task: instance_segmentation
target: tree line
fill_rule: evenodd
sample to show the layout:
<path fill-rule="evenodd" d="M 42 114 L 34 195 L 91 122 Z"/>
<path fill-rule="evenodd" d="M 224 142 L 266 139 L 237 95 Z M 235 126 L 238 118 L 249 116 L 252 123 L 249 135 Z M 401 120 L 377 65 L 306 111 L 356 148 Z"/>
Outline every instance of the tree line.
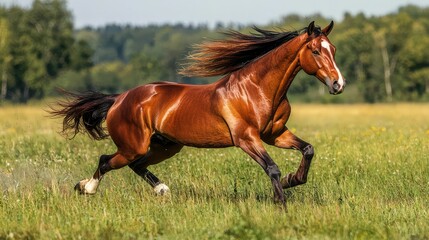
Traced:
<path fill-rule="evenodd" d="M 67 8 L 65 0 L 35 0 L 30 8 L 0 6 L 0 99 L 16 102 L 25 102 L 33 98 L 41 98 L 55 94 L 56 87 L 74 91 L 95 90 L 105 92 L 120 92 L 144 83 L 156 81 L 173 81 L 198 84 L 212 82 L 217 78 L 191 78 L 178 75 L 177 70 L 191 50 L 193 44 L 223 37 L 219 32 L 231 29 L 249 33 L 251 26 L 217 24 L 213 29 L 205 25 L 186 25 L 182 24 L 137 26 L 125 25 L 108 25 L 97 28 L 87 27 L 80 29 L 74 29 L 72 14 Z M 348 83 L 344 96 L 334 98 L 327 96 L 323 86 L 315 79 L 300 73 L 294 81 L 289 92 L 291 97 L 302 101 L 377 102 L 404 101 L 429 101 L 429 28 L 429 9 L 409 5 L 400 8 L 394 13 L 376 17 L 362 14 L 353 15 L 346 12 L 342 21 L 336 23 L 330 38 L 337 49 L 336 60 Z M 313 20 L 322 27 L 331 21 L 320 14 L 310 16 L 288 15 L 268 25 L 259 27 L 276 30 L 283 29 L 289 30 L 300 29 Z"/>
<path fill-rule="evenodd" d="M 0 68 L 1 88 L 0 97 L 2 100 L 7 99 L 17 102 L 24 102 L 31 98 L 41 98 L 46 96 L 49 84 L 54 84 L 63 71 L 72 69 L 78 71 L 82 68 L 88 67 L 92 64 L 91 56 L 86 56 L 83 54 L 89 46 L 86 42 L 76 40 L 74 36 L 74 32 L 71 12 L 66 9 L 66 5 L 64 1 L 41 1 L 35 0 L 30 9 L 25 9 L 15 6 L 8 8 L 0 7 Z"/>

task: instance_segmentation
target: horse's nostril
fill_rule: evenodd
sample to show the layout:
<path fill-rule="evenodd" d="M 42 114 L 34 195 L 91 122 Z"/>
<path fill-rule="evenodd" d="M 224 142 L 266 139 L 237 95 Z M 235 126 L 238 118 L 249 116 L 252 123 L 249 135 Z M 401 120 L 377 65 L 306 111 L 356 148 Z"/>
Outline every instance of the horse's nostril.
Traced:
<path fill-rule="evenodd" d="M 333 85 L 333 89 L 336 91 L 338 91 L 340 88 L 340 84 L 339 86 L 338 81 L 334 81 Z"/>

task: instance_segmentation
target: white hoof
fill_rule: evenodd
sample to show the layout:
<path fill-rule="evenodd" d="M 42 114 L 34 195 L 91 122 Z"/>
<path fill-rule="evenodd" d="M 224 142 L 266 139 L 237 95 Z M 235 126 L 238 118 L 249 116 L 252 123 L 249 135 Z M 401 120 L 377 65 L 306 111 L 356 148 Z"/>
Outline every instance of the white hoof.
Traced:
<path fill-rule="evenodd" d="M 159 183 L 161 184 L 156 185 L 154 188 L 155 193 L 158 195 L 163 196 L 161 195 L 166 195 L 170 190 L 168 186 L 163 183 Z"/>
<path fill-rule="evenodd" d="M 86 179 L 82 180 L 76 184 L 75 189 L 77 191 L 81 194 L 95 194 L 97 190 L 97 188 L 99 184 L 99 180 L 91 178 L 92 179 Z"/>
<path fill-rule="evenodd" d="M 89 179 L 85 179 L 80 181 L 75 185 L 74 189 L 81 194 L 85 194 L 85 187 L 86 183 L 90 180 Z"/>

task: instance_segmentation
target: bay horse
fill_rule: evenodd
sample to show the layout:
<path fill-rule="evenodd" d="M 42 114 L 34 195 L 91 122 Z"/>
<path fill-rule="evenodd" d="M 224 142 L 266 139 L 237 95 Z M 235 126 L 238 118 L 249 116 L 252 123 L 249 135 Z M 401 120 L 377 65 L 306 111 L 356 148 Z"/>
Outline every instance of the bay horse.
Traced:
<path fill-rule="evenodd" d="M 74 188 L 82 194 L 95 194 L 103 175 L 112 170 L 128 166 L 150 184 L 159 195 L 169 191 L 168 187 L 149 171 L 148 167 L 172 157 L 185 146 L 201 148 L 220 148 L 234 146 L 240 148 L 260 165 L 271 180 L 274 192 L 274 201 L 285 205 L 284 189 L 305 183 L 314 153 L 312 145 L 295 136 L 286 126 L 291 110 L 286 94 L 296 74 L 302 69 L 309 75 L 313 75 L 328 87 L 330 94 L 338 94 L 342 92 L 346 82 L 336 64 L 334 58 L 336 50 L 327 37 L 333 27 L 333 21 L 323 29 L 314 25 L 314 21 L 306 27 L 297 31 L 283 32 L 269 31 L 254 27 L 255 33 L 243 34 L 236 31 L 225 32 L 227 39 L 201 43 L 189 57 L 189 63 L 180 70 L 181 74 L 189 76 L 222 76 L 218 81 L 204 85 L 191 85 L 167 82 L 157 82 L 136 87 L 121 94 L 104 94 L 96 92 L 73 93 L 65 92 L 68 98 L 58 102 L 59 108 L 50 110 L 53 116 L 63 117 L 63 134 L 72 131 L 73 136 L 80 132 L 86 132 L 94 139 L 98 140 L 110 136 L 117 147 L 117 151 L 109 155 L 101 155 L 97 168 L 91 179 L 81 180 Z M 263 143 L 286 149 L 298 149 L 302 154 L 302 159 L 297 171 L 281 178 L 281 172 L 264 147 Z M 104 120 L 107 127 L 108 134 L 103 127 Z"/>

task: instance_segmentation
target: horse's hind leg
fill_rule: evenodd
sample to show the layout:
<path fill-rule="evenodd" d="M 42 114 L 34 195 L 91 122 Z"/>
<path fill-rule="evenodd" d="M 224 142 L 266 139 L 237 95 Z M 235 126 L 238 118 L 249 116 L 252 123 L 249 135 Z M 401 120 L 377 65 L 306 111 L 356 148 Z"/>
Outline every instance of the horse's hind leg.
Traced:
<path fill-rule="evenodd" d="M 82 194 L 95 194 L 97 190 L 99 184 L 104 174 L 114 169 L 118 169 L 129 164 L 131 162 L 121 154 L 117 153 L 111 155 L 104 155 L 100 156 L 98 167 L 91 179 L 86 179 L 82 180 L 75 185 L 75 190 Z"/>
<path fill-rule="evenodd" d="M 162 182 L 151 172 L 147 168 L 148 166 L 156 164 L 165 160 L 173 156 L 180 151 L 183 147 L 183 145 L 173 142 L 160 135 L 156 134 L 151 137 L 150 151 L 146 155 L 139 158 L 130 164 L 129 166 L 133 171 L 144 179 L 148 183 L 152 186 L 157 194 L 162 195 L 169 191 L 168 186 Z"/>
<path fill-rule="evenodd" d="M 156 176 L 146 168 L 142 167 L 138 165 L 130 164 L 129 166 L 134 172 L 140 176 L 148 183 L 153 187 L 155 193 L 159 195 L 164 195 L 170 191 L 169 187 L 164 183 L 159 180 L 157 176 Z"/>

